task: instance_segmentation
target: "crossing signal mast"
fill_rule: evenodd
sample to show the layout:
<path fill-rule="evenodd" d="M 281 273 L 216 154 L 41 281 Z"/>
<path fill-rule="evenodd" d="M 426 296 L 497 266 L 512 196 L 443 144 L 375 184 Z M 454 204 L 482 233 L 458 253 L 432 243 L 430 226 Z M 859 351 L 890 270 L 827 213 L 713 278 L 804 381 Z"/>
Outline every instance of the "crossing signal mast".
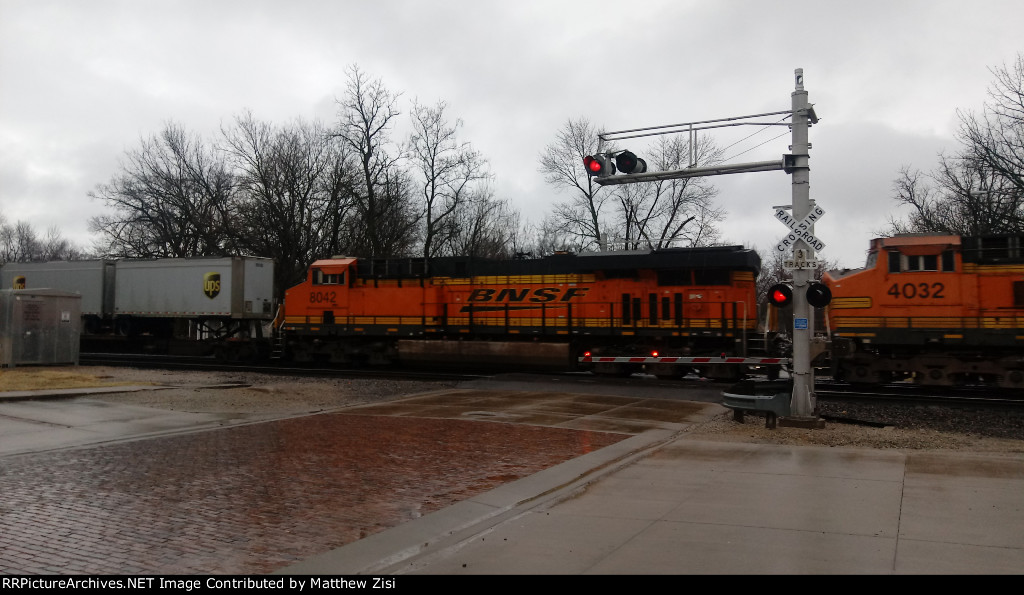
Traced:
<path fill-rule="evenodd" d="M 695 131 L 739 125 L 789 126 L 792 133 L 791 153 L 778 160 L 702 167 L 692 167 L 662 172 L 648 172 L 645 162 L 629 150 L 584 157 L 584 164 L 589 174 L 602 186 L 763 171 L 783 171 L 792 176 L 792 205 L 778 211 L 775 216 L 792 231 L 775 248 L 784 256 L 789 255 L 785 269 L 792 271 L 792 282 L 774 285 L 769 292 L 769 301 L 778 308 L 792 304 L 794 314 L 793 339 L 793 390 L 790 405 L 791 416 L 783 421 L 788 424 L 809 427 L 823 427 L 823 423 L 816 413 L 813 370 L 810 357 L 813 329 L 811 307 L 822 308 L 830 302 L 831 294 L 826 286 L 812 281 L 812 272 L 818 265 L 813 252 L 824 248 L 824 242 L 813 234 L 813 225 L 824 213 L 824 209 L 811 203 L 809 192 L 809 155 L 808 128 L 819 120 L 805 90 L 802 69 L 796 69 L 794 90 L 790 110 L 672 125 L 628 130 L 602 134 L 601 140 L 608 141 L 654 135 L 689 132 L 692 142 Z M 790 123 L 749 121 L 757 117 L 789 115 Z"/>

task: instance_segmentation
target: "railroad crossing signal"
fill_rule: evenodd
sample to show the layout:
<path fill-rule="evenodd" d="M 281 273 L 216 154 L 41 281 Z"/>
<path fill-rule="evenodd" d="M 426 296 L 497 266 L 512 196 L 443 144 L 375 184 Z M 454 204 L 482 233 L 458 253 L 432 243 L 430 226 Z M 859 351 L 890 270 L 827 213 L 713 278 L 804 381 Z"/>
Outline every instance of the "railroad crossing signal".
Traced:
<path fill-rule="evenodd" d="M 785 283 L 779 283 L 772 286 L 768 291 L 768 300 L 771 305 L 781 308 L 790 304 L 793 297 L 793 291 L 791 286 Z"/>
<path fill-rule="evenodd" d="M 587 171 L 590 176 L 603 177 L 614 174 L 616 170 L 614 165 L 609 158 L 607 154 L 598 154 L 584 157 L 584 164 Z"/>
<path fill-rule="evenodd" d="M 811 203 L 809 192 L 809 149 L 808 128 L 819 121 L 813 105 L 809 103 L 802 67 L 795 70 L 795 90 L 791 94 L 791 109 L 780 112 L 675 125 L 619 131 L 600 135 L 602 142 L 648 135 L 682 131 L 685 125 L 691 131 L 735 125 L 734 120 L 787 113 L 792 118 L 789 127 L 792 133 L 790 153 L 775 161 L 684 168 L 679 170 L 616 176 L 612 164 L 601 160 L 599 156 L 587 156 L 584 162 L 589 174 L 597 177 L 596 183 L 603 186 L 760 171 L 784 171 L 792 176 L 792 215 L 781 209 L 776 210 L 776 218 L 791 230 L 775 248 L 783 256 L 800 245 L 800 259 L 795 253 L 790 262 L 795 284 L 809 289 L 810 269 L 819 266 L 810 256 L 812 252 L 823 249 L 825 244 L 809 230 L 824 213 L 822 208 Z M 792 393 L 791 406 L 794 422 L 810 424 L 804 427 L 823 427 L 824 422 L 816 415 L 814 389 L 814 371 L 811 365 L 810 300 L 828 303 L 823 291 L 815 288 L 812 295 L 798 295 L 794 304 Z M 770 298 L 773 303 L 784 305 L 793 299 L 792 287 L 772 287 Z M 614 137 L 639 132 L 648 134 Z M 648 132 L 657 129 L 661 132 Z"/>
<path fill-rule="evenodd" d="M 808 303 L 812 306 L 818 308 L 822 308 L 826 306 L 830 303 L 832 295 L 828 287 L 818 282 L 814 282 L 809 284 L 805 293 Z M 773 306 L 781 308 L 791 304 L 793 297 L 793 288 L 787 283 L 779 283 L 772 286 L 768 291 L 768 302 Z"/>
<path fill-rule="evenodd" d="M 616 154 L 613 162 L 611 158 L 612 153 L 589 155 L 584 158 L 584 165 L 589 175 L 600 178 L 606 177 L 615 174 L 617 171 L 624 174 L 639 174 L 647 172 L 647 165 L 645 161 L 626 149 Z"/>
<path fill-rule="evenodd" d="M 807 215 L 798 222 L 783 208 L 776 208 L 775 217 L 792 231 L 776 245 L 776 251 L 783 254 L 795 247 L 797 241 L 802 241 L 814 250 L 819 251 L 825 247 L 824 242 L 810 232 L 811 227 L 825 214 L 824 209 L 817 205 L 813 205 Z M 797 267 L 801 268 L 815 268 L 813 267 Z"/>
<path fill-rule="evenodd" d="M 619 171 L 625 174 L 637 174 L 646 172 L 647 168 L 646 162 L 642 159 L 638 157 L 633 153 L 627 150 L 620 153 L 615 157 L 615 164 Z"/>
<path fill-rule="evenodd" d="M 810 284 L 806 292 L 807 301 L 812 306 L 818 308 L 822 308 L 826 306 L 830 303 L 832 296 L 830 289 L 826 286 L 817 282 L 815 282 Z"/>

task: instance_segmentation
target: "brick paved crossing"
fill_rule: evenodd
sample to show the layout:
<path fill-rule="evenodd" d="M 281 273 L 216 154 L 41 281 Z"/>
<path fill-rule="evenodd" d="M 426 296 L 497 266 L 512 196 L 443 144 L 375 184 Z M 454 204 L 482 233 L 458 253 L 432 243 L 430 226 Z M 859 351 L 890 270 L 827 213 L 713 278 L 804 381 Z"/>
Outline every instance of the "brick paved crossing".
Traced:
<path fill-rule="evenodd" d="M 332 413 L 179 435 L 0 458 L 0 574 L 265 574 L 301 559 L 337 547 L 626 438 L 626 434 L 476 421 Z"/>

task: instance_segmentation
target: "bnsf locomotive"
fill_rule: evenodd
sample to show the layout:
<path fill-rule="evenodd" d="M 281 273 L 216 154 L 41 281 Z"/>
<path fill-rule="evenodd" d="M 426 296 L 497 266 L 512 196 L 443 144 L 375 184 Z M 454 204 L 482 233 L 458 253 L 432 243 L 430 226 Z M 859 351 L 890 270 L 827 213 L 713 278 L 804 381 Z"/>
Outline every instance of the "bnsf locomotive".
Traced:
<path fill-rule="evenodd" d="M 494 260 L 464 258 L 414 259 L 373 259 L 335 258 L 313 262 L 305 282 L 286 291 L 281 326 L 286 352 L 299 360 L 384 363 L 393 361 L 447 364 L 466 362 L 568 367 L 584 352 L 617 354 L 646 353 L 653 349 L 681 355 L 739 353 L 757 324 L 755 280 L 761 265 L 756 252 L 737 246 L 591 254 L 557 254 L 540 259 Z M 630 373 L 635 367 L 619 365 L 594 370 L 603 373 Z"/>
<path fill-rule="evenodd" d="M 828 310 L 828 320 L 833 337 L 832 364 L 839 378 L 856 383 L 878 383 L 908 378 L 922 384 L 953 385 L 978 382 L 1001 387 L 1024 388 L 1024 236 L 968 237 L 941 235 L 906 235 L 872 240 L 864 269 L 827 272 L 822 279 L 834 295 Z"/>

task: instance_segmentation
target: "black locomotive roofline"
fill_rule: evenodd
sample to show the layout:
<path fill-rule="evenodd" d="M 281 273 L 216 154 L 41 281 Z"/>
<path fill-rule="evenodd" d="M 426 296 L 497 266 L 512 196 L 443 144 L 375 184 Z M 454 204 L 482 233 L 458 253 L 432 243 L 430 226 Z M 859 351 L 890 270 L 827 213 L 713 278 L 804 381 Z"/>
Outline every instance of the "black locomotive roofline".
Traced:
<path fill-rule="evenodd" d="M 756 251 L 738 246 L 717 246 L 696 248 L 673 248 L 645 251 L 588 253 L 579 254 L 561 253 L 535 259 L 502 260 L 468 257 L 443 257 L 426 260 L 419 258 L 357 259 L 358 277 L 365 278 L 390 279 L 435 277 L 466 277 L 477 276 L 578 274 L 615 271 L 701 269 L 747 270 L 758 276 L 762 264 Z"/>
<path fill-rule="evenodd" d="M 973 236 L 963 236 L 962 243 L 963 263 L 990 264 L 1024 264 L 1024 234 L 1020 235 L 1006 235 L 977 237 Z"/>

